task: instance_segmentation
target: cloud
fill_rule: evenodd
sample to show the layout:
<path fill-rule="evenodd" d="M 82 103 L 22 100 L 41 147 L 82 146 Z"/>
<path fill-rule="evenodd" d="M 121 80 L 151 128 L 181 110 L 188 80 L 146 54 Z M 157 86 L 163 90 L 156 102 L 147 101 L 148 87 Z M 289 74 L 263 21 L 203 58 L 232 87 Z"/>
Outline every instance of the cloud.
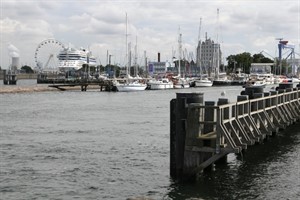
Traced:
<path fill-rule="evenodd" d="M 299 22 L 300 5 L 298 0 L 279 1 L 275 0 L 262 1 L 256 0 L 247 1 L 185 0 L 172 1 L 168 0 L 155 1 L 121 0 L 104 0 L 100 1 L 90 0 L 81 1 L 57 0 L 46 1 L 32 0 L 11 0 L 2 2 L 0 25 L 1 49 L 0 66 L 7 66 L 7 44 L 12 43 L 17 46 L 22 54 L 22 61 L 34 65 L 34 52 L 38 44 L 49 37 L 53 37 L 66 44 L 71 43 L 76 47 L 90 47 L 104 64 L 107 50 L 112 53 L 114 62 L 123 64 L 125 49 L 125 13 L 128 13 L 128 40 L 134 47 L 137 36 L 139 54 L 141 61 L 145 50 L 149 60 L 157 60 L 157 52 L 161 52 L 161 59 L 169 60 L 172 56 L 172 51 L 178 50 L 178 27 L 180 26 L 182 34 L 183 48 L 194 53 L 197 43 L 200 17 L 202 18 L 201 37 L 203 41 L 206 31 L 209 38 L 216 40 L 216 35 L 223 46 L 223 57 L 244 51 L 251 52 L 260 52 L 262 48 L 274 53 L 277 42 L 274 38 L 283 37 L 296 45 L 296 52 L 299 52 L 300 33 Z M 217 7 L 221 11 L 217 19 Z"/>
<path fill-rule="evenodd" d="M 11 44 L 9 44 L 7 48 L 8 48 L 10 58 L 11 57 L 19 57 L 19 52 L 20 52 L 18 48 Z"/>

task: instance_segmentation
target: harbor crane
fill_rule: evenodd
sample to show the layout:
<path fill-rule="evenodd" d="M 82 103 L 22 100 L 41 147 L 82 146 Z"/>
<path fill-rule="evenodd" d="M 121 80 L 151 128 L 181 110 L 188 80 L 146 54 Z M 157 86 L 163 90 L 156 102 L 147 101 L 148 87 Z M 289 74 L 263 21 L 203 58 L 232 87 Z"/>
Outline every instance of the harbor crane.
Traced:
<path fill-rule="evenodd" d="M 279 70 L 279 74 L 282 74 L 282 60 L 283 52 L 285 49 L 290 50 L 286 53 L 288 53 L 287 57 L 285 59 L 286 61 L 289 57 L 291 59 L 292 63 L 292 75 L 296 75 L 297 73 L 297 67 L 294 62 L 295 58 L 295 53 L 294 48 L 295 50 L 295 45 L 290 44 L 289 45 L 287 40 L 283 40 L 283 38 L 276 38 L 276 40 L 279 40 L 278 46 L 279 52 L 279 68 L 280 66 Z M 285 73 L 287 76 L 288 72 L 288 68 L 286 68 Z"/>

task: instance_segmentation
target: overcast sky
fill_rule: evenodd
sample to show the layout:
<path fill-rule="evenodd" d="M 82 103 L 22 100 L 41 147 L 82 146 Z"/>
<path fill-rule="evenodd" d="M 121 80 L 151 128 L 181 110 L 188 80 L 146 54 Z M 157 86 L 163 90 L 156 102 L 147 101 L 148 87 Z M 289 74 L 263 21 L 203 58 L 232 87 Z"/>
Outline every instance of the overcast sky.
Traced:
<path fill-rule="evenodd" d="M 206 31 L 209 38 L 220 42 L 224 60 L 229 55 L 247 52 L 253 54 L 265 51 L 265 56 L 273 57 L 278 56 L 277 43 L 277 38 L 283 38 L 296 46 L 295 51 L 299 53 L 300 39 L 300 0 L 206 0 L 108 0 L 1 0 L 0 34 L 1 46 L 0 66 L 6 69 L 11 62 L 11 56 L 19 53 L 21 65 L 29 65 L 35 67 L 35 52 L 39 43 L 51 37 L 69 46 L 89 48 L 97 59 L 97 62 L 106 65 L 107 61 L 106 57 L 107 49 L 112 56 L 112 63 L 124 65 L 125 59 L 125 35 L 126 29 L 125 16 L 128 15 L 128 42 L 131 41 L 133 50 L 137 39 L 138 59 L 139 65 L 144 63 L 144 52 L 145 50 L 149 61 L 156 61 L 158 51 L 161 55 L 161 61 L 171 60 L 173 50 L 178 52 L 178 29 L 181 29 L 183 50 L 194 57 L 198 39 L 200 18 L 202 18 L 200 37 L 203 41 Z M 39 51 L 43 54 L 53 51 L 58 51 L 53 47 Z M 216 12 L 219 8 L 219 18 Z"/>

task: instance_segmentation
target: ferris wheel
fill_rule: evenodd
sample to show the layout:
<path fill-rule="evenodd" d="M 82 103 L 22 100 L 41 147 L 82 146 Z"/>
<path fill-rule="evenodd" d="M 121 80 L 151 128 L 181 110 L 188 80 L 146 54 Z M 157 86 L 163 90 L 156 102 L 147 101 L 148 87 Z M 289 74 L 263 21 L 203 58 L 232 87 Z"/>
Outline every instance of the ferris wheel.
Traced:
<path fill-rule="evenodd" d="M 56 71 L 58 68 L 58 61 L 59 63 L 58 57 L 57 57 L 60 51 L 63 50 L 64 46 L 63 43 L 60 42 L 54 39 L 49 39 L 42 41 L 37 47 L 35 51 L 35 58 L 36 66 L 39 70 L 48 71 Z"/>

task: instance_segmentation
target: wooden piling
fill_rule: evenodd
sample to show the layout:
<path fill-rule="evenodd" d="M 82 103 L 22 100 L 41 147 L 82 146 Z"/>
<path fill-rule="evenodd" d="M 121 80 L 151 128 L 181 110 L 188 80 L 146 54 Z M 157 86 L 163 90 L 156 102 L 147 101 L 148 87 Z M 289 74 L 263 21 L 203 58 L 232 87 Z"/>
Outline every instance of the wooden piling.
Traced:
<path fill-rule="evenodd" d="M 181 179 L 183 179 L 184 153 L 185 149 L 186 131 L 186 123 L 188 112 L 188 104 L 194 103 L 198 103 L 203 104 L 203 93 L 177 93 L 176 99 L 171 100 L 170 104 L 171 110 L 171 124 L 170 131 L 171 129 L 170 145 L 171 143 L 170 152 L 170 164 L 171 162 L 170 173 L 171 177 Z"/>

